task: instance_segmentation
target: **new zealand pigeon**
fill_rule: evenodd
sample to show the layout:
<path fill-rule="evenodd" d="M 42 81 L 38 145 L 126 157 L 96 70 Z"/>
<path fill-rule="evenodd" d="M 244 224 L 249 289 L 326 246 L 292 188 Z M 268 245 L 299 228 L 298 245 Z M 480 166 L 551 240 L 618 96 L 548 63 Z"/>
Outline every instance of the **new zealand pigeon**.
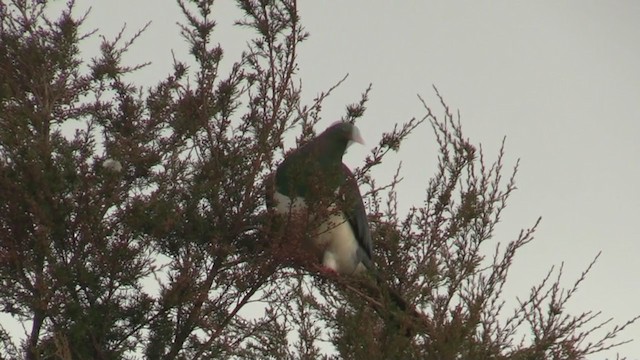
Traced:
<path fill-rule="evenodd" d="M 308 240 L 305 240 L 304 247 L 311 250 L 323 266 L 340 274 L 353 274 L 371 267 L 372 240 L 364 204 L 354 175 L 341 161 L 348 146 L 353 142 L 364 143 L 357 127 L 350 123 L 338 122 L 304 145 L 290 153 L 278 167 L 276 171 L 272 205 L 278 213 L 289 217 L 302 216 L 311 224 Z"/>
<path fill-rule="evenodd" d="M 408 337 L 414 336 L 414 324 L 427 324 L 428 320 L 407 303 L 397 291 L 389 287 L 372 265 L 372 239 L 364 204 L 355 177 L 348 167 L 342 163 L 342 158 L 348 146 L 353 142 L 364 143 L 358 128 L 349 123 L 340 122 L 331 126 L 315 138 L 289 154 L 278 167 L 274 176 L 268 177 L 266 186 L 271 196 L 267 196 L 267 205 L 287 219 L 289 224 L 303 222 L 306 226 L 303 246 L 313 252 L 324 267 L 341 274 L 353 274 L 368 269 L 375 279 L 375 283 L 361 282 L 362 289 L 372 298 L 380 299 L 371 304 L 383 319 L 387 319 L 400 332 Z M 389 298 L 399 312 L 386 310 L 384 297 Z"/>

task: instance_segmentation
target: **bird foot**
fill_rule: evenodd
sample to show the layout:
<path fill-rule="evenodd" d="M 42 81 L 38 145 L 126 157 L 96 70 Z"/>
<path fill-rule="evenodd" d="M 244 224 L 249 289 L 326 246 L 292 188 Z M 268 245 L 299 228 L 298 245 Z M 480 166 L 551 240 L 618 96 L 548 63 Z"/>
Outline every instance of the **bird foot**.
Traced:
<path fill-rule="evenodd" d="M 319 273 L 324 276 L 329 277 L 336 277 L 339 275 L 337 271 L 335 269 L 325 266 L 320 266 L 318 270 Z"/>

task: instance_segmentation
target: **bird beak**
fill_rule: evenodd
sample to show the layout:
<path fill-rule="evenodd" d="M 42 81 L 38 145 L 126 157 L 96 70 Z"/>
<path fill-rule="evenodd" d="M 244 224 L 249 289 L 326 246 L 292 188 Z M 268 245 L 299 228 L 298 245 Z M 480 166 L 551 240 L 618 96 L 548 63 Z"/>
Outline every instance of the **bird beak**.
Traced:
<path fill-rule="evenodd" d="M 359 129 L 357 127 L 353 127 L 352 136 L 352 141 L 365 145 L 365 142 L 363 138 L 360 133 Z"/>

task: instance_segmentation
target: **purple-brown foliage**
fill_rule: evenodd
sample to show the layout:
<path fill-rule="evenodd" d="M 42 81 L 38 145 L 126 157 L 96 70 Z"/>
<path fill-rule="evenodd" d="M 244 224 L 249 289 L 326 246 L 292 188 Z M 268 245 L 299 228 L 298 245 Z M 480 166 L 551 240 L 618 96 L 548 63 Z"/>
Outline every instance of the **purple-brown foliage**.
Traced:
<path fill-rule="evenodd" d="M 376 277 L 351 278 L 318 272 L 296 245 L 308 234 L 283 228 L 265 206 L 265 182 L 282 157 L 284 134 L 298 134 L 298 144 L 314 136 L 327 90 L 309 104 L 302 104 L 296 56 L 299 43 L 307 39 L 295 1 L 237 1 L 245 16 L 236 23 L 252 34 L 245 53 L 227 69 L 220 68 L 224 53 L 215 40 L 215 9 L 211 0 L 178 1 L 184 16 L 182 31 L 191 53 L 175 55 L 173 71 L 151 88 L 142 90 L 128 76 L 143 65 L 123 65 L 122 54 L 134 47 L 137 35 L 103 40 L 98 58 L 87 60 L 80 57 L 79 46 L 91 33 L 84 33 L 83 19 L 72 16 L 73 1 L 55 19 L 44 16 L 46 1 L 14 0 L 0 3 L 0 311 L 25 325 L 26 334 L 0 327 L 0 359 L 103 359 L 144 357 L 149 359 L 304 358 L 388 359 L 392 358 L 469 359 L 575 359 L 617 345 L 617 336 L 627 325 L 611 327 L 599 338 L 591 334 L 609 323 L 598 319 L 599 313 L 567 314 L 565 305 L 586 275 L 586 271 L 569 290 L 560 288 L 560 271 L 548 275 L 515 310 L 505 309 L 502 290 L 516 251 L 531 241 L 538 221 L 505 245 L 491 238 L 515 184 L 516 167 L 511 171 L 504 170 L 502 147 L 493 163 L 463 135 L 460 123 L 440 97 L 444 115 L 438 116 L 423 102 L 426 114 L 386 133 L 356 173 L 366 197 L 375 244 Z M 398 151 L 403 140 L 421 123 L 431 123 L 439 147 L 437 171 L 427 185 L 424 205 L 399 215 L 395 192 L 400 176 L 380 187 L 369 172 L 390 151 Z M 369 88 L 357 103 L 348 106 L 343 120 L 363 123 Z"/>

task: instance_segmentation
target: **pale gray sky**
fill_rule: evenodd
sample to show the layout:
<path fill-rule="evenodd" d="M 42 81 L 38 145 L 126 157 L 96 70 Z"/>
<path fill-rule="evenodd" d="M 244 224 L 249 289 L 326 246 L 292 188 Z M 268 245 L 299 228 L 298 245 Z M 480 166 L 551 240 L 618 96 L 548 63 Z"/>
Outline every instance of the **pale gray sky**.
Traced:
<path fill-rule="evenodd" d="M 640 250 L 637 217 L 640 213 L 640 143 L 637 139 L 640 123 L 640 1 L 496 1 L 489 3 L 470 1 L 359 1 L 300 1 L 302 22 L 312 37 L 300 47 L 300 67 L 307 100 L 329 87 L 347 73 L 351 76 L 325 104 L 323 128 L 344 114 L 344 106 L 358 99 L 360 92 L 373 82 L 373 90 L 361 131 L 372 147 L 383 130 L 424 112 L 415 94 L 420 93 L 438 110 L 431 84 L 436 85 L 450 106 L 461 111 L 464 132 L 475 142 L 483 142 L 487 155 L 492 156 L 506 134 L 508 166 L 522 158 L 517 187 L 494 240 L 506 242 L 514 238 L 522 227 L 530 227 L 538 216 L 544 217 L 535 240 L 520 252 L 512 269 L 506 297 L 525 296 L 552 266 L 565 262 L 565 286 L 569 286 L 600 249 L 604 253 L 570 305 L 573 312 L 594 308 L 619 324 L 640 312 L 640 263 L 636 258 Z M 172 49 L 182 60 L 188 57 L 175 22 L 182 19 L 174 0 L 93 1 L 77 0 L 79 10 L 93 6 L 86 28 L 100 27 L 100 33 L 112 37 L 127 22 L 129 35 L 149 21 L 153 23 L 126 59 L 133 62 L 153 61 L 152 65 L 135 76 L 137 81 L 150 86 L 170 71 Z M 434 171 L 436 156 L 430 126 L 424 125 L 375 175 L 387 180 L 400 159 L 404 166 L 400 197 L 402 206 L 421 205 L 427 179 Z M 231 63 L 248 40 L 246 32 L 230 27 L 238 14 L 231 1 L 218 1 L 219 38 Z M 628 330 L 625 335 L 638 340 L 617 350 L 633 359 L 640 358 L 640 323 Z M 351 148 L 347 161 L 352 167 L 360 164 L 369 148 Z M 99 39 L 95 37 L 83 46 L 87 54 L 95 53 Z"/>

